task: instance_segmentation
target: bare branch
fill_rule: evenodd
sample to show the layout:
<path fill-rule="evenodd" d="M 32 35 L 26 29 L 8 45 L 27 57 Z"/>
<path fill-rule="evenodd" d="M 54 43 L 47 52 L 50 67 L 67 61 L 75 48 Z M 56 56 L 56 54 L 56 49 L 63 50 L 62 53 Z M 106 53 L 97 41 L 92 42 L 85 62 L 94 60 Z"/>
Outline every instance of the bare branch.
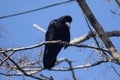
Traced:
<path fill-rule="evenodd" d="M 78 38 L 76 38 L 70 41 L 70 43 L 75 44 L 81 43 L 86 41 L 90 39 L 91 38 L 95 37 L 99 37 L 97 33 L 95 32 L 92 33 L 90 32 Z M 115 30 L 107 32 L 106 31 L 106 35 L 109 37 L 120 37 L 120 30 Z M 44 33 L 46 33 L 46 30 L 38 25 L 37 24 L 33 24 L 34 27 L 39 30 L 43 32 Z"/>
<path fill-rule="evenodd" d="M 107 62 L 109 61 L 98 61 L 98 62 L 91 64 L 89 64 L 77 66 L 72 67 L 72 69 L 72 70 L 76 69 L 85 68 L 97 66 L 103 63 Z M 50 70 L 57 71 L 70 71 L 71 69 L 71 68 L 53 68 Z"/>
<path fill-rule="evenodd" d="M 112 66 L 111 65 L 112 68 L 119 77 L 120 77 L 120 73 L 118 73 L 116 69 Z"/>
<path fill-rule="evenodd" d="M 72 68 L 72 65 L 68 65 L 71 67 L 65 68 L 66 67 L 62 68 L 52 68 L 51 71 L 71 71 L 73 75 L 74 73 L 74 72 L 70 70 L 80 69 L 83 68 L 87 68 L 97 66 L 103 63 L 110 62 L 108 61 L 102 60 L 104 61 L 99 61 L 95 63 L 91 64 L 82 65 L 78 66 L 73 66 Z M 34 68 L 36 67 L 32 68 L 22 68 L 20 65 L 20 69 L 21 67 L 26 73 L 30 75 L 31 74 L 35 74 L 43 70 L 45 69 L 42 67 L 38 67 Z M 68 62 L 73 62 L 73 60 L 70 60 L 66 58 L 62 58 L 61 61 L 62 62 L 66 61 L 68 64 L 72 64 Z M 16 68 L 17 72 L 18 71 L 18 75 L 21 75 L 24 74 L 19 71 L 17 70 L 20 70 Z M 74 75 L 74 77 L 75 77 L 75 76 Z"/>
<path fill-rule="evenodd" d="M 45 41 L 47 42 L 42 42 L 38 44 L 26 47 L 16 48 L 10 48 L 5 50 L 1 50 L 0 53 L 4 53 L 10 51 L 18 51 L 31 49 L 39 47 L 45 44 L 57 44 L 64 45 L 73 46 L 86 48 L 90 48 L 98 50 L 102 50 L 108 52 L 110 52 L 106 49 L 100 48 L 93 46 L 89 45 L 75 44 L 69 43 L 62 41 Z"/>
<path fill-rule="evenodd" d="M 43 32 L 44 33 L 46 33 L 46 30 L 36 24 L 33 24 L 33 28 L 34 27 L 39 30 Z"/>
<path fill-rule="evenodd" d="M 93 32 L 93 34 L 90 32 L 78 38 L 72 40 L 70 43 L 75 44 L 81 43 L 86 41 L 93 37 L 99 37 L 97 33 L 95 32 Z M 106 31 L 106 35 L 109 37 L 120 37 L 120 30 L 115 30 L 107 32 Z"/>
<path fill-rule="evenodd" d="M 75 73 L 73 69 L 72 62 L 70 60 L 66 59 L 67 64 L 68 63 L 72 74 L 73 80 L 77 80 L 76 75 L 75 77 Z"/>
<path fill-rule="evenodd" d="M 58 65 L 64 61 L 67 61 L 68 59 L 64 57 L 59 59 L 58 59 L 56 63 L 56 65 Z M 77 61 L 75 60 L 68 60 L 71 62 Z"/>
<path fill-rule="evenodd" d="M 44 80 L 42 78 L 31 75 L 26 73 L 16 62 L 9 57 L 8 58 L 17 68 L 21 73 L 22 71 L 22 74 L 26 75 L 26 76 L 34 78 L 40 80 Z M 6 57 L 8 56 L 4 53 L 3 55 Z"/>
<path fill-rule="evenodd" d="M 118 10 L 115 11 L 111 10 L 112 13 L 116 15 L 120 16 L 120 12 L 116 11 Z"/>
<path fill-rule="evenodd" d="M 16 74 L 12 74 L 0 73 L 0 75 L 9 76 L 20 76 L 22 75 Z"/>
<path fill-rule="evenodd" d="M 76 38 L 70 41 L 70 43 L 75 44 L 81 43 L 86 41 L 90 39 L 91 38 L 95 37 L 99 37 L 97 33 L 94 31 L 95 32 L 90 32 L 78 38 Z M 120 35 L 120 30 L 112 30 L 114 31 L 105 32 L 108 37 L 119 37 Z M 46 30 L 38 25 L 37 24 L 33 24 L 34 27 L 39 30 L 43 32 L 44 33 L 46 33 Z"/>
<path fill-rule="evenodd" d="M 13 51 L 3 60 L 2 61 L 0 64 L 1 67 L 2 65 L 10 56 L 14 54 L 15 51 Z M 3 54 L 4 54 L 4 53 L 3 52 Z"/>
<path fill-rule="evenodd" d="M 95 32 L 90 32 L 78 38 L 76 38 L 70 41 L 70 43 L 75 44 L 81 43 L 86 41 L 90 39 L 91 38 L 95 37 L 99 37 L 97 33 Z M 120 35 L 120 30 L 112 30 L 114 31 L 105 32 L 108 37 L 119 37 Z M 39 30 L 43 32 L 44 33 L 46 33 L 46 30 L 40 26 L 36 24 L 33 24 L 34 27 Z"/>
<path fill-rule="evenodd" d="M 115 59 L 113 60 L 116 60 L 120 65 L 120 55 L 117 51 L 114 45 L 110 39 L 109 39 L 101 25 L 97 20 L 95 16 L 94 16 L 92 12 L 88 6 L 85 0 L 77 0 L 78 3 L 84 13 L 93 27 L 96 31 L 101 39 L 104 43 L 106 47 L 110 52 L 109 54 Z"/>

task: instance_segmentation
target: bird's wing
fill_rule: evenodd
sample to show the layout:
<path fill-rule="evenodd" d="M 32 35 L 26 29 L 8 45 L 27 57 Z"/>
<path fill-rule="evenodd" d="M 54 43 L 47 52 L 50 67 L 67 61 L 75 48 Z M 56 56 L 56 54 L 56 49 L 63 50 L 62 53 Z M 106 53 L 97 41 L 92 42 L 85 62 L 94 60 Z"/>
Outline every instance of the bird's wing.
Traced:
<path fill-rule="evenodd" d="M 46 37 L 45 40 L 48 41 L 56 40 L 57 38 L 56 34 L 57 36 L 57 29 L 55 23 L 55 21 L 53 21 L 49 24 L 48 29 L 46 33 Z"/>
<path fill-rule="evenodd" d="M 56 60 L 56 56 L 57 56 L 62 47 L 62 45 L 54 44 L 45 44 L 44 56 L 43 60 L 44 68 L 50 69 L 51 68 L 55 65 Z M 58 30 L 59 30 L 56 25 L 55 22 L 56 21 L 52 21 L 49 25 L 48 27 L 48 31 L 47 29 L 45 40 L 47 41 L 51 41 L 58 40 L 59 36 L 58 35 Z"/>

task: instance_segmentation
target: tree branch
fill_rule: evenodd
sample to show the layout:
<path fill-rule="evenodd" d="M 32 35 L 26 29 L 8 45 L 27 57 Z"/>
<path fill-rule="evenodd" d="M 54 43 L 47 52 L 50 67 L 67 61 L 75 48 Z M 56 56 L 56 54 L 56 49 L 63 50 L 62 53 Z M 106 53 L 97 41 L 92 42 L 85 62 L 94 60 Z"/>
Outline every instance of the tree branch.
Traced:
<path fill-rule="evenodd" d="M 119 55 L 115 47 L 111 41 L 106 34 L 101 25 L 97 20 L 88 6 L 85 0 L 77 0 L 78 3 L 84 13 L 93 27 L 96 31 L 101 39 L 104 43 L 106 47 L 110 52 L 109 54 L 114 58 L 114 61 L 115 59 L 118 63 L 119 65 L 120 63 L 120 53 Z"/>
<path fill-rule="evenodd" d="M 43 32 L 44 33 L 46 33 L 46 30 L 36 24 L 33 24 L 33 28 L 34 27 L 39 30 Z"/>
<path fill-rule="evenodd" d="M 72 70 L 76 69 L 85 68 L 97 66 L 103 63 L 109 62 L 107 61 L 98 61 L 98 62 L 91 64 L 89 64 L 77 66 L 72 67 L 72 69 Z M 55 71 L 70 71 L 71 69 L 71 68 L 53 68 L 50 70 Z"/>
<path fill-rule="evenodd" d="M 72 67 L 71 63 L 68 62 L 75 62 L 72 60 L 70 60 L 66 58 L 59 59 L 62 60 L 59 62 L 63 62 L 66 61 L 69 65 L 69 67 L 67 68 L 63 67 L 65 68 L 52 68 L 51 71 L 71 71 L 73 75 L 74 73 L 74 72 L 70 70 L 80 69 L 83 68 L 87 68 L 97 66 L 103 63 L 110 62 L 108 61 L 104 61 L 106 60 L 99 61 L 92 64 L 88 64 L 84 65 L 74 66 Z M 37 68 L 33 67 L 35 68 L 29 68 L 23 69 L 26 73 L 30 75 L 32 71 L 33 72 L 35 72 L 31 74 L 34 74 L 40 72 L 41 70 L 45 70 L 44 69 L 43 67 L 35 67 Z M 18 75 L 22 75 L 22 73 L 20 71 Z M 20 68 L 22 68 L 21 65 Z M 18 70 L 19 70 L 19 69 L 18 68 Z M 74 77 L 75 77 L 75 76 L 74 75 Z"/>
<path fill-rule="evenodd" d="M 86 34 L 78 38 L 76 38 L 70 41 L 70 43 L 75 44 L 81 43 L 86 41 L 92 38 L 93 37 L 99 37 L 97 33 L 94 31 L 93 33 L 89 32 Z M 112 30 L 114 31 L 105 32 L 108 37 L 120 37 L 120 30 Z M 36 24 L 33 24 L 33 28 L 34 27 L 40 31 L 44 33 L 46 33 L 46 30 L 40 26 Z"/>
<path fill-rule="evenodd" d="M 25 75 L 29 77 L 30 77 L 40 80 L 45 80 L 43 79 L 38 77 L 28 74 L 20 67 L 19 66 L 16 62 L 9 57 L 8 58 L 17 68 L 17 69 Z M 7 57 L 7 56 L 4 52 L 4 56 Z"/>
<path fill-rule="evenodd" d="M 86 41 L 90 39 L 94 36 L 95 37 L 99 37 L 97 33 L 95 32 L 93 32 L 93 34 L 90 32 L 80 37 L 74 39 L 69 42 L 72 44 L 78 44 Z M 120 37 L 120 30 L 115 30 L 107 32 L 106 33 L 109 38 L 110 37 Z M 41 30 L 40 29 L 40 31 L 41 31 Z"/>
<path fill-rule="evenodd" d="M 66 59 L 67 64 L 68 63 L 72 74 L 73 80 L 77 80 L 76 75 L 75 77 L 75 73 L 73 69 L 72 62 L 70 60 Z"/>
<path fill-rule="evenodd" d="M 10 56 L 14 54 L 15 51 L 12 51 L 6 58 L 1 61 L 0 66 L 2 66 L 2 65 L 6 60 L 10 58 Z M 4 54 L 4 53 L 3 52 L 3 54 Z"/>
<path fill-rule="evenodd" d="M 118 71 L 114 68 L 116 67 L 111 66 L 112 68 L 119 77 L 120 77 L 120 73 L 118 73 Z"/>
<path fill-rule="evenodd" d="M 38 44 L 26 47 L 16 48 L 10 48 L 5 50 L 1 50 L 0 53 L 3 53 L 11 51 L 16 51 L 17 52 L 18 51 L 31 49 L 39 47 L 45 44 L 58 44 L 62 45 L 73 46 L 85 48 L 90 48 L 98 50 L 102 50 L 108 52 L 109 52 L 107 49 L 99 48 L 95 46 L 87 45 L 78 44 L 74 44 L 62 41 L 45 41 L 47 42 L 42 42 Z"/>

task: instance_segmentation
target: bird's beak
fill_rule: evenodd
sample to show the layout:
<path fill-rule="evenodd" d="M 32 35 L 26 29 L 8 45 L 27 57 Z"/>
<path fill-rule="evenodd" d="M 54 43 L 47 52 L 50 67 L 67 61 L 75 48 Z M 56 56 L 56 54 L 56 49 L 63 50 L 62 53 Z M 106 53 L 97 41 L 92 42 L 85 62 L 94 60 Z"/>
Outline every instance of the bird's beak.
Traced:
<path fill-rule="evenodd" d="M 69 28 L 71 23 L 70 22 L 65 22 L 65 23 Z"/>

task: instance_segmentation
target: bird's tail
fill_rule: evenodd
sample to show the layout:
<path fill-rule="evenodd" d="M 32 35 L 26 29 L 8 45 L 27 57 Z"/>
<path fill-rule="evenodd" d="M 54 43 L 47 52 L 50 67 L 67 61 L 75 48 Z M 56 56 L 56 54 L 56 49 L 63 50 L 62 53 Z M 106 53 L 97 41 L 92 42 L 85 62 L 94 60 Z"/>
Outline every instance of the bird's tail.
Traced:
<path fill-rule="evenodd" d="M 47 54 L 48 55 L 44 55 L 43 62 L 44 68 L 47 69 L 51 69 L 55 64 L 56 60 L 56 56 L 54 55 L 50 56 Z"/>
<path fill-rule="evenodd" d="M 61 45 L 57 46 L 59 45 L 46 45 L 45 47 L 43 60 L 43 64 L 45 69 L 51 69 L 54 65 L 55 67 L 56 58 L 58 54 L 63 46 Z"/>

